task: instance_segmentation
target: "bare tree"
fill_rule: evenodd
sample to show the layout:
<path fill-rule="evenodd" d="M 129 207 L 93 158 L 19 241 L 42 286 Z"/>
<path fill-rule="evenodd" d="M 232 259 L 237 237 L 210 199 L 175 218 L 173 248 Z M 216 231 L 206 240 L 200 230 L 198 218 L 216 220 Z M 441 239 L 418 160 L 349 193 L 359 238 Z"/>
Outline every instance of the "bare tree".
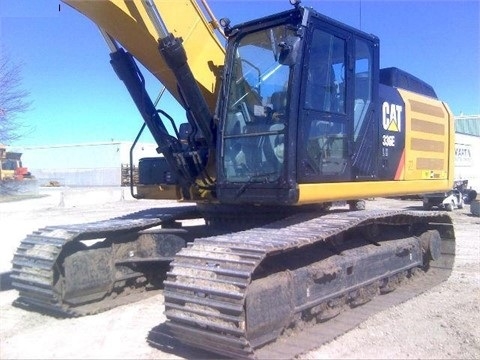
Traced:
<path fill-rule="evenodd" d="M 16 140 L 22 136 L 22 131 L 25 127 L 18 118 L 19 114 L 24 113 L 30 109 L 31 103 L 28 99 L 29 92 L 22 88 L 21 66 L 17 64 L 12 63 L 8 55 L 5 54 L 4 48 L 1 48 L 0 59 L 0 143 L 9 143 L 14 140 Z"/>

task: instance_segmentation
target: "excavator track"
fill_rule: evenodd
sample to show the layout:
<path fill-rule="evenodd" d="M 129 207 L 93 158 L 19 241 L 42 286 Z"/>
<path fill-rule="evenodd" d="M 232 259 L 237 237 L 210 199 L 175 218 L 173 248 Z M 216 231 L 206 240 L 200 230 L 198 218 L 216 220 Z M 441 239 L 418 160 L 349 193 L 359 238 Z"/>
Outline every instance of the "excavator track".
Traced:
<path fill-rule="evenodd" d="M 164 349 L 167 342 L 171 348 L 176 341 L 225 356 L 237 358 L 289 358 L 299 355 L 341 335 L 374 313 L 412 297 L 447 279 L 452 269 L 455 250 L 453 226 L 450 218 L 443 213 L 375 210 L 373 211 L 339 212 L 317 217 L 301 214 L 261 227 L 235 233 L 196 240 L 178 253 L 164 283 L 165 311 L 167 322 L 152 330 L 148 339 L 150 343 Z"/>
<path fill-rule="evenodd" d="M 166 264 L 171 261 L 175 252 L 185 245 L 180 238 L 154 233 L 152 234 L 145 230 L 162 225 L 174 224 L 176 220 L 199 218 L 196 206 L 182 206 L 150 209 L 108 220 L 89 223 L 61 226 L 51 226 L 36 231 L 29 235 L 21 242 L 14 255 L 11 278 L 13 287 L 19 291 L 19 296 L 13 304 L 25 308 L 39 310 L 58 316 L 81 316 L 100 312 L 144 297 L 147 286 L 154 288 L 148 275 L 143 272 L 143 266 L 148 264 L 162 262 Z M 104 239 L 96 245 L 86 246 L 85 241 Z M 161 268 L 157 267 L 151 275 L 158 276 Z"/>

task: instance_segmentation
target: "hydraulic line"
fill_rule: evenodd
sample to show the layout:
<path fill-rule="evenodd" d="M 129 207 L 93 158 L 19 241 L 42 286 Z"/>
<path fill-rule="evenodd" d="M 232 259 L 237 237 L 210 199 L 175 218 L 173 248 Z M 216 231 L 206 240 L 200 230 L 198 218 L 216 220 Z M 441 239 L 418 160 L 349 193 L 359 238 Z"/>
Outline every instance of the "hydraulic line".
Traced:
<path fill-rule="evenodd" d="M 193 120 L 192 128 L 198 127 L 210 148 L 214 148 L 215 135 L 213 117 L 209 110 L 208 105 L 187 62 L 187 55 L 182 43 L 184 41 L 168 32 L 168 30 L 153 2 L 149 0 L 144 0 L 143 2 L 145 9 L 151 20 L 159 36 L 159 50 L 167 65 L 174 74 L 178 84 L 179 92 L 183 101 L 183 105 L 188 114 L 187 118 Z"/>

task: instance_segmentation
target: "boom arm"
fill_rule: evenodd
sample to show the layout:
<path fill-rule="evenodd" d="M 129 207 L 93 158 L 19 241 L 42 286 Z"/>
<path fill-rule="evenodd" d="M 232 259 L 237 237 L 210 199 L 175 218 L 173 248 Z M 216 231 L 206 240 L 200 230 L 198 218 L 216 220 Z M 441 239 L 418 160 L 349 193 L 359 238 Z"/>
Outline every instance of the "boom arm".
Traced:
<path fill-rule="evenodd" d="M 179 102 L 183 104 L 177 88 L 177 80 L 158 51 L 158 35 L 152 22 L 141 0 L 104 0 L 100 1 L 82 0 L 61 0 L 86 16 L 117 41 L 155 76 Z M 188 58 L 188 63 L 200 88 L 202 94 L 205 98 L 211 113 L 213 113 L 217 97 L 217 69 L 223 65 L 225 54 L 224 49 L 215 35 L 213 25 L 206 18 L 195 0 L 152 0 L 161 15 L 168 30 L 177 38 L 182 38 L 184 47 Z"/>

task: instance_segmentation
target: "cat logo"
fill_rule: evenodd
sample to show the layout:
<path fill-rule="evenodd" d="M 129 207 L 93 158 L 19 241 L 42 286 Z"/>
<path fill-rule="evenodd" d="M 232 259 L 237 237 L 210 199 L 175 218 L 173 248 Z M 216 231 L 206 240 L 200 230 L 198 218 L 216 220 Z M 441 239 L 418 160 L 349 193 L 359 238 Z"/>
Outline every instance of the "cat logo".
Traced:
<path fill-rule="evenodd" d="M 382 121 L 384 130 L 388 131 L 397 132 L 401 132 L 401 121 L 403 109 L 402 105 L 392 104 L 387 102 L 383 102 L 382 107 Z"/>

